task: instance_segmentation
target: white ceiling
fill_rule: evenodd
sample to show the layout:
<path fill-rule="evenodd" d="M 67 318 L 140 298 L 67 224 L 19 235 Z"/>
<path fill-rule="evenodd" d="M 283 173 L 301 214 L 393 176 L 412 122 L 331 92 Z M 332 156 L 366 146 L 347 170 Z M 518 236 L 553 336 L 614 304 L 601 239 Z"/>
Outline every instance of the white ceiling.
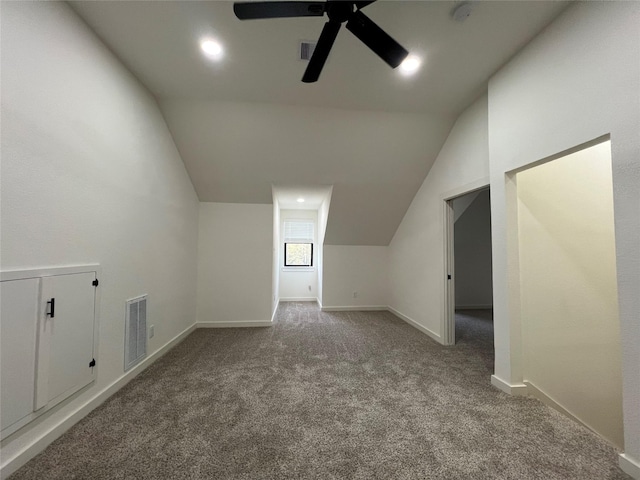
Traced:
<path fill-rule="evenodd" d="M 332 188 L 331 186 L 281 186 L 273 185 L 273 199 L 277 199 L 279 207 L 286 210 L 319 210 L 323 203 L 330 200 Z M 297 202 L 301 197 L 305 201 Z"/>
<path fill-rule="evenodd" d="M 568 2 L 524 1 L 475 1 L 473 13 L 464 23 L 455 22 L 450 16 L 458 1 L 379 1 L 366 7 L 363 11 L 410 51 L 425 58 L 423 67 L 417 75 L 408 79 L 390 68 L 343 27 L 318 83 L 305 84 L 300 81 L 307 63 L 296 59 L 299 40 L 316 40 L 326 19 L 310 18 L 240 21 L 233 15 L 232 2 L 222 1 L 91 1 L 71 2 L 72 7 L 159 101 L 161 109 L 201 201 L 251 203 L 272 203 L 271 185 L 334 186 L 325 241 L 329 244 L 387 245 L 438 153 L 456 116 L 485 91 L 488 78 L 567 6 Z M 216 36 L 225 46 L 225 59 L 215 64 L 201 54 L 198 43 L 205 36 Z"/>
<path fill-rule="evenodd" d="M 488 77 L 530 40 L 566 6 L 567 2 L 529 1 L 497 1 L 477 2 L 471 16 L 462 24 L 451 19 L 451 10 L 460 2 L 440 1 L 378 1 L 362 10 L 411 52 L 424 57 L 425 63 L 419 74 L 410 79 L 400 76 L 344 28 L 340 32 L 319 83 L 303 84 L 301 78 L 307 63 L 296 59 L 299 40 L 318 38 L 326 17 L 295 18 L 242 21 L 235 19 L 231 2 L 223 1 L 74 1 L 71 5 L 144 84 L 159 98 L 205 99 L 296 104 L 354 109 L 445 113 L 457 114 L 484 91 Z M 226 55 L 224 62 L 215 65 L 201 55 L 198 46 L 201 38 L 210 35 L 217 37 L 225 45 Z"/>

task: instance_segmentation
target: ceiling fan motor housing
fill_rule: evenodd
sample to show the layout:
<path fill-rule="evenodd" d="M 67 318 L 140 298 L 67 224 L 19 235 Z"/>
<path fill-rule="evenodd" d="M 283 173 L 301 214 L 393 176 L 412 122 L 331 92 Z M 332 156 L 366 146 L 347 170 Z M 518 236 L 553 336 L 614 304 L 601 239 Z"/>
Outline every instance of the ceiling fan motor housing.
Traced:
<path fill-rule="evenodd" d="M 355 8 L 355 4 L 352 2 L 332 1 L 327 3 L 326 11 L 328 18 L 332 21 L 342 23 L 348 21 Z"/>
<path fill-rule="evenodd" d="M 315 17 L 327 14 L 329 20 L 324 26 L 302 79 L 303 83 L 312 83 L 317 81 L 334 43 L 342 24 L 346 22 L 346 28 L 392 68 L 396 68 L 410 53 L 360 10 L 376 0 L 358 0 L 346 1 L 342 0 L 312 1 L 302 0 L 290 1 L 246 1 L 234 3 L 234 11 L 237 17 L 242 20 L 274 18 L 301 17 Z"/>

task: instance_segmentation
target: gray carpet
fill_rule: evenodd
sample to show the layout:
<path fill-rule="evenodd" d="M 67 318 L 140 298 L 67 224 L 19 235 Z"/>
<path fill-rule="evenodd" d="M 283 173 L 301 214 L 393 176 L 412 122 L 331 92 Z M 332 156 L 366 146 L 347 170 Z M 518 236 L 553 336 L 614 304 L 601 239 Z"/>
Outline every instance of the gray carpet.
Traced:
<path fill-rule="evenodd" d="M 387 312 L 359 312 L 321 313 L 313 303 L 290 303 L 281 305 L 273 328 L 198 330 L 17 472 L 12 479 L 498 479 L 629 479 L 617 466 L 617 453 L 596 435 L 533 399 L 511 397 L 490 386 L 493 352 L 490 319 L 459 314 L 457 325 L 458 345 L 444 348 Z"/>

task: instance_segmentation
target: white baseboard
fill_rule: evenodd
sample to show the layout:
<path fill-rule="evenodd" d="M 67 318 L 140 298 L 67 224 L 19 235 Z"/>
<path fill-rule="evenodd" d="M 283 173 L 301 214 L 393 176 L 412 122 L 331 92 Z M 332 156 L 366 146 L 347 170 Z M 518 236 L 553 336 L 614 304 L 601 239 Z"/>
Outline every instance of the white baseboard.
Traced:
<path fill-rule="evenodd" d="M 504 392 L 510 395 L 517 396 L 527 395 L 527 387 L 524 383 L 520 384 L 510 384 L 507 382 L 494 375 L 491 375 L 491 384 L 495 387 Z"/>
<path fill-rule="evenodd" d="M 607 442 L 614 448 L 621 449 L 621 445 L 616 445 L 612 440 L 605 437 L 593 427 L 579 418 L 579 417 L 566 408 L 551 396 L 539 388 L 535 385 L 528 381 L 523 382 L 527 389 L 527 395 L 531 396 L 539 400 L 546 405 L 561 413 L 575 422 L 594 432 L 597 435 L 603 440 Z"/>
<path fill-rule="evenodd" d="M 387 311 L 389 307 L 385 306 L 324 306 L 320 308 L 323 311 Z"/>
<path fill-rule="evenodd" d="M 195 330 L 196 325 L 192 325 L 179 334 L 142 362 L 89 399 L 82 405 L 72 411 L 56 425 L 55 425 L 10 457 L 2 456 L 3 463 L 0 467 L 0 478 L 5 479 L 38 454 L 75 424 L 100 405 L 153 363 L 165 354 Z"/>
<path fill-rule="evenodd" d="M 271 323 L 272 325 L 275 321 L 275 319 L 279 305 L 279 301 L 275 303 L 275 307 L 273 310 L 271 318 Z"/>
<path fill-rule="evenodd" d="M 272 326 L 272 321 L 268 320 L 260 320 L 258 321 L 241 321 L 219 322 L 200 322 L 196 323 L 195 328 L 236 328 L 259 327 L 268 327 Z"/>
<path fill-rule="evenodd" d="M 317 302 L 317 298 L 315 297 L 281 297 L 278 302 Z"/>
<path fill-rule="evenodd" d="M 457 305 L 455 306 L 455 310 L 490 310 L 494 307 L 490 304 L 479 304 L 477 305 Z"/>
<path fill-rule="evenodd" d="M 387 310 L 407 323 L 423 333 L 427 335 L 437 342 L 441 344 L 443 343 L 440 335 L 425 327 L 413 319 L 405 315 L 391 307 L 387 307 Z"/>
<path fill-rule="evenodd" d="M 421 332 L 427 335 L 437 342 L 442 344 L 442 340 L 440 335 L 418 323 L 418 322 L 389 306 L 377 305 L 379 306 L 321 306 L 321 311 L 388 311 L 390 312 L 404 321 Z"/>
<path fill-rule="evenodd" d="M 640 480 L 640 463 L 633 460 L 623 453 L 619 454 L 619 465 L 622 470 L 636 480 Z"/>

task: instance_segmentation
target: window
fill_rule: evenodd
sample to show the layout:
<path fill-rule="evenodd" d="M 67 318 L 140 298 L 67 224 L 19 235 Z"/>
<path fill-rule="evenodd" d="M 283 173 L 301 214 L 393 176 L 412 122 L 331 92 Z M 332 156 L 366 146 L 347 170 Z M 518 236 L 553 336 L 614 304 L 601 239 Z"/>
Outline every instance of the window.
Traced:
<path fill-rule="evenodd" d="M 309 221 L 296 220 L 284 221 L 284 267 L 313 267 L 313 249 L 314 223 Z"/>
<path fill-rule="evenodd" d="M 311 267 L 313 264 L 313 243 L 285 243 L 285 266 L 290 267 L 295 267 L 299 266 L 306 267 Z"/>

